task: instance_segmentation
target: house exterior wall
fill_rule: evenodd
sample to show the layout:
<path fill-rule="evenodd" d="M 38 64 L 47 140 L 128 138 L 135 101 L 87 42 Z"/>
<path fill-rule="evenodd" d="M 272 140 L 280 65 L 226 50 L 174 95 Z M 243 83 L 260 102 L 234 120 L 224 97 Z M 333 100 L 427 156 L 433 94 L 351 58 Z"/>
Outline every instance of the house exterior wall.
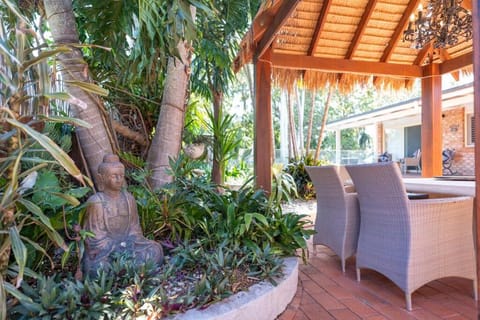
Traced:
<path fill-rule="evenodd" d="M 463 107 L 453 109 L 445 110 L 442 114 L 443 147 L 443 149 L 449 148 L 451 149 L 455 149 L 455 157 L 451 168 L 454 174 L 459 175 L 474 175 L 474 147 L 465 146 L 465 107 Z"/>

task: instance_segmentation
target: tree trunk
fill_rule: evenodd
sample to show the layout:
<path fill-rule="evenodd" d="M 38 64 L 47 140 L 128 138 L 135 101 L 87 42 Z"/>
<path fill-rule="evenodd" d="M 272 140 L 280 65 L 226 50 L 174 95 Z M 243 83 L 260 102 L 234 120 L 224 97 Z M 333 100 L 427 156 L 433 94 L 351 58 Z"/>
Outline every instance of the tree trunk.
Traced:
<path fill-rule="evenodd" d="M 308 128 L 306 140 L 306 156 L 308 157 L 310 153 L 311 141 L 313 124 L 315 107 L 316 89 L 313 89 L 312 94 L 312 102 L 310 111 L 309 116 Z"/>
<path fill-rule="evenodd" d="M 68 53 L 59 55 L 58 58 L 63 67 L 61 71 L 62 77 L 66 84 L 67 90 L 72 97 L 71 102 L 73 116 L 85 121 L 91 125 L 91 129 L 82 127 L 76 128 L 76 133 L 90 172 L 93 176 L 93 180 L 97 183 L 97 167 L 102 161 L 105 154 L 113 152 L 114 141 L 106 122 L 105 114 L 101 100 L 96 96 L 91 93 L 85 91 L 77 86 L 68 84 L 69 81 L 92 82 L 88 72 L 88 66 L 84 60 L 80 49 L 71 46 L 72 51 Z M 54 42 L 59 45 L 79 44 L 79 40 L 75 18 L 73 12 L 71 0 L 44 0 L 44 6 Z"/>
<path fill-rule="evenodd" d="M 305 90 L 300 88 L 296 85 L 296 91 L 298 110 L 297 114 L 298 114 L 297 138 L 297 142 L 298 150 L 300 157 L 304 155 L 304 141 L 305 143 L 303 131 L 304 124 L 304 120 L 305 98 Z"/>
<path fill-rule="evenodd" d="M 325 103 L 324 112 L 321 125 L 318 139 L 317 144 L 317 146 L 315 154 L 314 161 L 318 161 L 319 159 L 321 146 L 323 138 L 323 135 L 327 120 L 328 116 L 328 113 L 330 105 L 331 97 L 333 93 L 333 89 L 334 89 L 333 85 L 330 85 L 328 95 Z"/>
<path fill-rule="evenodd" d="M 190 45 L 185 42 L 180 42 L 177 47 L 181 60 L 176 57 L 170 57 L 168 61 L 167 72 L 162 100 L 160 112 L 154 136 L 147 157 L 147 166 L 152 172 L 150 179 L 151 186 L 156 189 L 172 181 L 173 177 L 167 174 L 166 170 L 169 166 L 169 157 L 177 158 L 181 149 L 182 134 L 188 97 L 188 87 L 190 72 L 189 74 L 191 60 Z"/>
<path fill-rule="evenodd" d="M 213 156 L 212 171 L 212 182 L 218 185 L 222 186 L 224 183 L 224 169 L 225 164 L 222 162 L 217 160 L 219 155 L 216 154 L 218 148 L 213 148 L 214 152 Z M 219 119 L 222 117 L 222 111 L 223 93 L 212 88 L 211 88 L 213 99 L 214 119 L 215 123 L 220 123 Z M 214 146 L 218 143 L 216 138 L 214 134 Z"/>
<path fill-rule="evenodd" d="M 288 111 L 289 123 L 290 139 L 292 148 L 293 156 L 295 160 L 298 160 L 298 150 L 296 142 L 296 132 L 294 119 L 292 101 L 290 92 L 288 92 L 287 95 L 287 109 Z"/>

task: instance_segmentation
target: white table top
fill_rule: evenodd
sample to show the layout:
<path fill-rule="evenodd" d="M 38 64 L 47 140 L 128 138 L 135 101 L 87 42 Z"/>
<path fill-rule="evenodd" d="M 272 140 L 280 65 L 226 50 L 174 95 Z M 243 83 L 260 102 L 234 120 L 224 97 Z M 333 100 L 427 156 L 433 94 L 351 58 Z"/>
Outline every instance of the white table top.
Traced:
<path fill-rule="evenodd" d="M 403 181 L 406 188 L 408 192 L 412 192 L 435 193 L 439 194 L 460 195 L 475 196 L 475 181 L 446 180 L 442 180 L 434 178 L 404 178 Z"/>

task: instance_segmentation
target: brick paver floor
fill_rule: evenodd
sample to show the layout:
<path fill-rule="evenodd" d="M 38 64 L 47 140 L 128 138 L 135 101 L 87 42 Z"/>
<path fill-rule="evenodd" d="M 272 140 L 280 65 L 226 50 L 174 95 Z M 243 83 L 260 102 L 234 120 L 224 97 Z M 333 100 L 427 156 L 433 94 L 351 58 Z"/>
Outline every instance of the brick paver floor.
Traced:
<path fill-rule="evenodd" d="M 361 282 L 356 282 L 355 267 L 355 258 L 350 258 L 347 262 L 345 275 L 341 271 L 340 259 L 326 246 L 316 246 L 314 249 L 309 240 L 309 256 L 307 264 L 299 263 L 299 279 L 297 292 L 294 298 L 285 311 L 276 320 L 323 320 L 336 319 L 340 320 L 355 319 L 379 320 L 386 319 L 396 320 L 411 319 L 425 320 L 444 319 L 452 320 L 469 319 L 480 320 L 478 304 L 473 297 L 473 285 L 471 280 L 456 278 L 445 278 L 431 282 L 414 292 L 412 296 L 412 311 L 408 312 L 405 307 L 404 292 L 382 275 L 372 270 L 362 269 L 361 274 L 362 278 Z M 315 218 L 316 202 L 310 201 L 301 205 L 300 212 L 308 214 L 313 222 Z M 292 209 L 298 211 L 298 207 Z"/>

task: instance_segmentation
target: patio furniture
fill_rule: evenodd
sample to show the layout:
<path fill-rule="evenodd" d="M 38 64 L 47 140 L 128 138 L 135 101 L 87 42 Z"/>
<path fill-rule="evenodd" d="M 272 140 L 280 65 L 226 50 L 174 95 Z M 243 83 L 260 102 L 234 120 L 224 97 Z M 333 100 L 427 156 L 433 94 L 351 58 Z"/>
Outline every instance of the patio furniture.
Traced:
<path fill-rule="evenodd" d="M 392 161 L 392 154 L 387 152 L 385 152 L 383 153 L 378 156 L 378 160 L 376 161 L 381 162 L 388 162 Z"/>
<path fill-rule="evenodd" d="M 417 174 L 421 169 L 421 153 L 420 149 L 418 149 L 413 153 L 413 157 L 406 157 L 402 159 L 401 158 L 402 170 L 404 174 L 406 174 L 408 169 L 408 167 L 415 167 Z"/>
<path fill-rule="evenodd" d="M 414 291 L 433 280 L 446 277 L 460 277 L 473 280 L 474 294 L 477 300 L 476 266 L 473 231 L 473 197 L 434 198 L 423 200 L 408 200 L 399 168 L 393 163 L 377 163 L 346 167 L 358 192 L 361 222 L 356 258 L 357 278 L 360 282 L 360 268 L 366 268 L 376 270 L 391 280 L 405 292 L 406 307 L 409 312 L 412 308 L 411 296 Z"/>
<path fill-rule="evenodd" d="M 455 174 L 451 168 L 454 160 L 455 154 L 455 149 L 450 149 L 448 148 L 442 151 L 442 158 L 443 174 L 446 175 L 451 175 Z"/>
<path fill-rule="evenodd" d="M 348 192 L 349 186 L 345 187 L 340 174 L 346 175 L 346 171 L 340 173 L 342 167 L 332 166 L 307 166 L 306 169 L 314 185 L 316 192 L 317 206 L 317 210 L 315 222 L 315 229 L 316 233 L 313 237 L 313 245 L 325 245 L 334 251 L 341 258 L 341 263 L 342 271 L 345 272 L 345 263 L 346 259 L 354 255 L 356 251 L 359 226 L 359 212 L 357 194 Z"/>

